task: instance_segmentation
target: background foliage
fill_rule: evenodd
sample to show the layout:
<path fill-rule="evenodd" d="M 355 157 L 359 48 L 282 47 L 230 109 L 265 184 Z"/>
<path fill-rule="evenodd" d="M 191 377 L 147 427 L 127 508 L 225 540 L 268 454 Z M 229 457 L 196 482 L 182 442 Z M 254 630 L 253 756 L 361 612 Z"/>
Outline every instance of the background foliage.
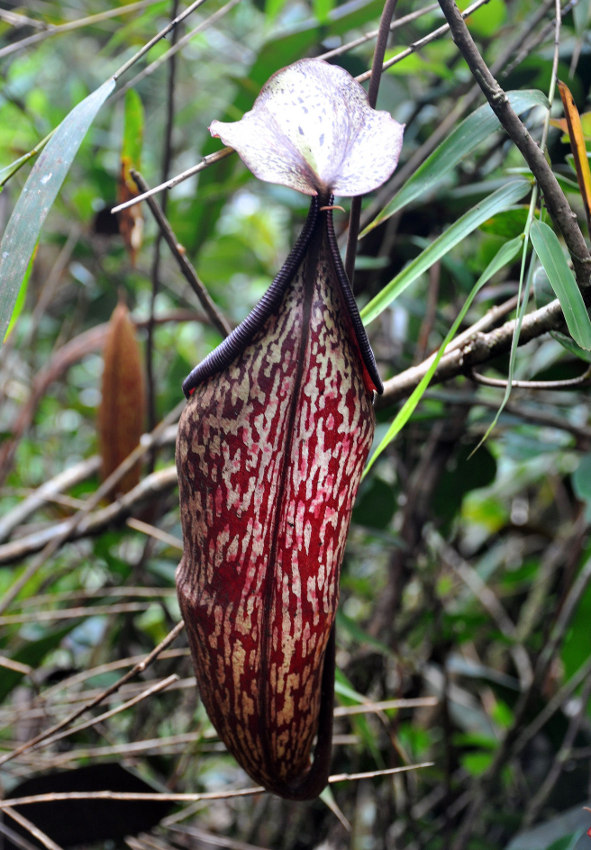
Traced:
<path fill-rule="evenodd" d="M 591 817 L 582 807 L 591 800 L 590 615 L 591 433 L 586 383 L 514 389 L 487 441 L 479 445 L 503 401 L 504 387 L 485 385 L 469 372 L 427 390 L 405 428 L 377 459 L 360 490 L 343 570 L 338 639 L 338 701 L 334 773 L 378 772 L 364 779 L 335 782 L 321 801 L 289 804 L 267 795 L 191 801 L 165 795 L 227 792 L 250 784 L 217 741 L 199 702 L 182 634 L 143 669 L 135 669 L 180 619 L 173 585 L 181 537 L 173 465 L 174 425 L 184 376 L 219 340 L 145 207 L 144 239 L 134 262 L 107 212 L 120 196 L 121 153 L 151 186 L 174 175 L 220 147 L 206 132 L 211 119 L 238 119 L 271 73 L 290 62 L 348 45 L 377 26 L 382 1 L 209 0 L 124 75 L 92 124 L 42 230 L 21 314 L 0 353 L 2 511 L 0 518 L 0 747 L 5 795 L 64 790 L 54 772 L 69 769 L 75 788 L 157 792 L 158 802 L 105 801 L 105 810 L 84 810 L 81 834 L 74 831 L 79 802 L 49 805 L 66 833 L 42 820 L 41 808 L 19 807 L 62 846 L 95 840 L 125 842 L 132 848 L 233 847 L 472 848 L 585 848 Z M 408 389 L 397 390 L 397 377 L 438 349 L 482 272 L 512 238 L 517 247 L 478 292 L 459 330 L 487 320 L 486 330 L 510 317 L 520 285 L 532 284 L 531 309 L 549 300 L 546 276 L 521 237 L 528 225 L 528 194 L 523 194 L 453 241 L 445 235 L 474 205 L 528 170 L 507 135 L 494 129 L 474 148 L 459 134 L 452 143 L 453 169 L 436 159 L 435 180 L 360 241 L 355 286 L 360 305 L 369 303 L 437 238 L 447 239 L 437 257 L 368 326 L 389 394 L 378 406 L 378 439 L 384 437 Z M 34 1 L 25 8 L 6 3 L 0 15 L 0 168 L 23 156 L 181 10 L 175 0 L 118 5 Z M 254 180 L 234 155 L 160 196 L 173 232 L 228 323 L 244 318 L 279 268 L 306 215 L 306 198 Z M 421 162 L 484 101 L 448 33 L 408 50 L 443 24 L 438 6 L 401 1 L 397 15 L 408 16 L 392 34 L 388 56 L 404 55 L 382 78 L 378 106 L 407 124 L 402 160 L 392 182 L 363 203 L 362 225 L 384 209 Z M 110 506 L 101 500 L 97 425 L 107 321 L 120 298 L 128 304 L 141 343 L 147 380 L 146 430 L 174 412 L 156 440 L 144 443 L 141 484 Z M 505 91 L 552 91 L 556 3 L 490 0 L 469 17 L 469 28 Z M 507 352 L 479 367 L 488 377 L 560 382 L 585 373 L 587 356 L 562 331 L 536 337 L 510 361 Z M 590 86 L 589 1 L 566 6 L 557 51 L 559 72 L 583 113 Z M 548 157 L 582 223 L 585 216 L 566 144 L 559 129 L 549 130 Z M 0 231 L 21 193 L 30 164 L 1 173 Z M 373 40 L 363 40 L 334 58 L 355 75 L 371 67 Z M 546 110 L 530 102 L 521 114 L 539 141 Z M 426 761 L 430 766 L 394 775 L 378 771 Z M 336 212 L 335 223 L 346 239 L 347 216 Z M 5 814 L 3 829 L 18 829 L 14 818 Z M 40 787 L 21 784 L 46 775 Z M 172 60 L 168 51 L 187 36 Z"/>

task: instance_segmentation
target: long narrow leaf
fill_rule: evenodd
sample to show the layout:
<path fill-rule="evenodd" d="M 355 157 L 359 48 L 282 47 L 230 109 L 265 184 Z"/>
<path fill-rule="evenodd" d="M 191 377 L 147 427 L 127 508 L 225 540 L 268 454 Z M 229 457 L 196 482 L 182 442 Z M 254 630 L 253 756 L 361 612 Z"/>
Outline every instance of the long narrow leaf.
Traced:
<path fill-rule="evenodd" d="M 508 371 L 505 388 L 501 402 L 492 420 L 477 445 L 472 451 L 471 456 L 488 440 L 489 435 L 493 432 L 510 398 L 517 362 L 517 350 L 522 326 L 525 315 L 533 281 L 533 273 L 534 263 L 527 264 L 528 253 L 527 246 L 524 241 L 522 253 L 517 297 L 518 305 L 514 329 L 512 335 L 508 366 Z M 524 234 L 528 241 L 537 201 L 537 186 L 531 196 L 529 215 Z"/>
<path fill-rule="evenodd" d="M 59 125 L 37 160 L 18 199 L 0 244 L 0 340 L 4 338 L 16 300 L 43 223 L 54 201 L 79 147 L 98 110 L 114 88 L 115 81 L 110 79 L 93 92 L 75 107 Z"/>
<path fill-rule="evenodd" d="M 4 341 L 8 338 L 21 313 L 25 305 L 28 288 L 28 284 L 33 267 L 38 247 L 38 242 L 33 251 L 17 296 L 10 320 L 5 334 Z"/>
<path fill-rule="evenodd" d="M 0 169 L 0 192 L 4 186 L 18 171 L 22 167 L 32 158 L 40 152 L 50 139 L 53 131 L 41 140 L 30 150 L 8 165 Z"/>
<path fill-rule="evenodd" d="M 569 267 L 559 240 L 553 230 L 546 224 L 536 219 L 532 223 L 530 235 L 533 247 L 547 275 L 551 285 L 561 305 L 569 332 L 574 340 L 584 349 L 591 350 L 591 322 L 584 302 L 573 273 Z"/>
<path fill-rule="evenodd" d="M 380 213 L 363 232 L 362 236 L 405 206 L 417 197 L 423 196 L 431 191 L 437 183 L 459 163 L 499 128 L 498 120 L 487 103 L 477 109 L 460 123 L 451 133 L 420 166 Z M 508 92 L 508 97 L 512 107 L 518 114 L 534 106 L 548 107 L 547 98 L 540 91 L 534 90 Z"/>
<path fill-rule="evenodd" d="M 508 208 L 523 198 L 531 188 L 528 180 L 518 179 L 508 183 L 480 202 L 461 217 L 414 259 L 375 296 L 360 313 L 366 325 L 374 319 L 396 299 L 404 290 L 433 265 L 486 220 Z"/>
<path fill-rule="evenodd" d="M 493 275 L 515 258 L 524 240 L 519 236 L 504 244 L 491 261 L 472 289 L 448 333 L 425 374 L 411 395 L 403 405 L 371 457 L 364 472 L 365 477 L 379 456 L 394 439 L 409 419 L 427 388 L 447 347 L 455 335 L 468 310 L 477 294 Z"/>

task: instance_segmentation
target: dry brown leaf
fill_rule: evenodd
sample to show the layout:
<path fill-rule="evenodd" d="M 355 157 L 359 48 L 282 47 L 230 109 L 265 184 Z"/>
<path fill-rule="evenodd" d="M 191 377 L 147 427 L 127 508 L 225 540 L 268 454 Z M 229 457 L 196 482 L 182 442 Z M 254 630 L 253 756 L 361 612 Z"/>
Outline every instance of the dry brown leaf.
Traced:
<path fill-rule="evenodd" d="M 141 204 L 135 204 L 118 213 L 118 220 L 119 230 L 131 259 L 131 263 L 135 266 L 137 254 L 142 244 L 144 222 Z M 120 174 L 117 183 L 117 203 L 121 204 L 135 197 L 139 194 L 129 173 L 130 165 L 126 158 L 122 158 Z"/>
<path fill-rule="evenodd" d="M 99 410 L 99 437 L 103 479 L 110 475 L 138 444 L 144 427 L 145 411 L 145 390 L 141 354 L 134 327 L 125 304 L 120 302 L 112 314 L 104 350 L 104 365 L 102 383 L 102 398 Z M 139 482 L 140 468 L 139 462 L 119 482 L 114 494 L 127 492 Z"/>

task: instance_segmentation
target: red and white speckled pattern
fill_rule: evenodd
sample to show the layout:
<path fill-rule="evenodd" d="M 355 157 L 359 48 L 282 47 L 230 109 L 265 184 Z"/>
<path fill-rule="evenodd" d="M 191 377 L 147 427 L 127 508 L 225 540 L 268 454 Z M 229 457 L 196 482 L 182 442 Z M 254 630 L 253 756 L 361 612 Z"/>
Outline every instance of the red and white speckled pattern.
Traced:
<path fill-rule="evenodd" d="M 326 646 L 338 602 L 339 575 L 353 503 L 374 431 L 373 399 L 364 384 L 362 366 L 344 305 L 327 239 L 325 213 L 320 216 L 303 261 L 287 289 L 281 305 L 231 365 L 198 385 L 181 418 L 177 446 L 184 553 L 177 572 L 177 587 L 203 702 L 223 742 L 254 780 L 270 788 L 302 779 L 309 768 L 311 750 L 318 723 L 321 678 Z"/>

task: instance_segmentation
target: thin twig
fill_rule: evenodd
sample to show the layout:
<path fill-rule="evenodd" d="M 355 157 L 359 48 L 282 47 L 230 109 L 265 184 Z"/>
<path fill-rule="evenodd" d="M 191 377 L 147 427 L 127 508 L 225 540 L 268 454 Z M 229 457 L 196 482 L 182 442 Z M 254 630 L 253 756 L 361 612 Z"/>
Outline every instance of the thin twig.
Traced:
<path fill-rule="evenodd" d="M 158 440 L 169 424 L 177 420 L 184 405 L 182 401 L 166 416 L 152 432 L 150 436 L 137 446 L 105 480 L 89 498 L 84 507 L 63 524 L 60 532 L 49 540 L 39 555 L 5 593 L 3 599 L 0 603 L 0 613 L 6 610 L 16 596 L 31 578 L 60 547 L 83 522 L 88 515 L 102 500 L 106 498 L 121 479 L 137 462 L 150 447 L 153 440 Z M 145 482 L 140 482 L 140 486 Z"/>
<path fill-rule="evenodd" d="M 136 87 L 139 83 L 159 69 L 162 65 L 189 43 L 196 35 L 217 22 L 231 10 L 241 0 L 230 0 L 225 5 L 198 24 L 181 38 L 162 55 L 148 65 L 139 72 L 128 82 L 123 86 L 112 96 L 111 100 L 115 101 L 123 97 L 128 89 Z"/>
<path fill-rule="evenodd" d="M 167 243 L 183 275 L 193 290 L 212 324 L 224 338 L 231 332 L 231 327 L 213 300 L 188 259 L 184 250 L 176 239 L 173 231 L 163 212 L 155 201 L 149 194 L 150 190 L 143 178 L 138 172 L 132 169 L 130 174 L 143 194 L 139 197 L 145 198 L 152 213 L 159 227 L 163 237 Z"/>
<path fill-rule="evenodd" d="M 404 708 L 423 707 L 435 707 L 438 703 L 437 697 L 422 697 L 411 699 L 393 699 L 376 702 L 368 701 L 358 705 L 342 706 L 337 706 L 334 710 L 334 717 L 347 717 L 353 715 L 382 712 L 387 710 Z"/>
<path fill-rule="evenodd" d="M 76 619 L 91 616 L 107 616 L 121 614 L 141 612 L 145 611 L 147 607 L 146 602 L 129 602 L 125 603 L 113 603 L 103 606 L 98 605 L 94 606 L 69 608 L 4 615 L 0 616 L 0 626 L 29 623 L 59 622 L 63 620 Z"/>
<path fill-rule="evenodd" d="M 230 155 L 235 153 L 234 148 L 226 147 L 220 150 L 206 156 L 198 163 L 167 181 L 146 191 L 130 200 L 113 207 L 111 213 L 118 213 L 131 206 L 144 200 L 162 191 L 172 188 L 192 176 L 198 173 L 206 168 Z"/>
<path fill-rule="evenodd" d="M 590 381 L 591 375 L 591 367 L 589 367 L 581 375 L 574 378 L 558 380 L 541 380 L 537 381 L 521 380 L 512 380 L 510 384 L 511 388 L 520 389 L 543 390 L 557 390 L 570 389 L 574 387 L 586 385 Z M 472 368 L 469 372 L 470 378 L 481 385 L 506 389 L 509 385 L 508 380 L 492 378 L 481 374 Z"/>
<path fill-rule="evenodd" d="M 67 727 L 87 711 L 98 705 L 137 675 L 145 671 L 152 662 L 168 645 L 174 641 L 185 627 L 181 620 L 155 648 L 129 671 L 109 687 L 100 693 L 97 697 L 56 724 L 30 739 L 9 753 L 0 758 L 0 765 L 12 760 Z"/>
<path fill-rule="evenodd" d="M 94 535 L 127 518 L 138 506 L 167 492 L 177 485 L 177 475 L 175 466 L 167 466 L 141 479 L 138 485 L 105 507 L 96 509 L 98 504 L 104 496 L 97 500 L 91 497 L 82 510 L 66 521 L 38 530 L 0 546 L 0 565 L 13 563 L 43 549 L 40 555 L 6 593 L 0 604 L 0 614 L 7 608 L 21 588 L 45 562 L 47 558 L 66 542 Z M 138 450 L 136 459 L 142 455 Z"/>
<path fill-rule="evenodd" d="M 65 505 L 67 501 L 66 497 L 62 495 L 64 491 L 91 478 L 100 469 L 101 459 L 98 455 L 94 455 L 64 470 L 35 489 L 22 501 L 0 518 L 0 543 L 8 538 L 15 529 L 42 508 L 55 503 Z M 176 425 L 171 425 L 164 431 L 156 442 L 159 447 L 174 445 L 176 438 Z M 11 495 L 17 495 L 17 491 L 11 491 Z"/>
<path fill-rule="evenodd" d="M 325 52 L 317 57 L 326 60 L 350 51 L 376 38 L 380 32 L 379 28 L 367 33 L 357 38 Z M 400 17 L 391 22 L 389 29 L 390 33 L 438 9 L 438 5 L 436 2 Z M 480 2 L 488 2 L 488 0 L 480 0 Z"/>
<path fill-rule="evenodd" d="M 48 850 L 63 850 L 63 848 L 55 842 L 44 832 L 22 814 L 9 806 L 4 809 L 5 813 L 27 831 Z"/>
<path fill-rule="evenodd" d="M 86 26 L 90 26 L 111 18 L 140 12 L 160 1 L 158 0 L 141 0 L 122 6 L 117 6 L 99 13 L 81 18 L 62 24 L 49 24 L 45 22 L 39 23 L 26 18 L 27 25 L 43 26 L 43 30 L 6 46 L 0 49 L 0 58 L 1 58 L 40 42 L 50 37 L 64 33 L 73 31 Z"/>
<path fill-rule="evenodd" d="M 62 691 L 69 693 L 78 685 L 83 683 L 90 679 L 128 667 L 132 667 L 145 660 L 145 655 L 141 654 L 108 662 L 73 674 L 55 684 L 45 688 L 36 701 L 45 702 L 52 699 L 54 695 Z M 178 648 L 159 652 L 158 656 L 160 660 L 184 657 L 188 652 L 188 648 Z"/>
<path fill-rule="evenodd" d="M 449 24 L 444 24 L 439 27 L 420 39 L 418 39 L 393 57 L 382 64 L 382 71 L 385 71 L 402 61 L 428 44 L 446 34 L 449 30 Z M 461 12 L 463 18 L 469 17 L 475 11 L 484 5 L 488 4 L 489 0 L 477 0 Z M 372 72 L 365 72 L 355 78 L 360 82 L 363 82 L 369 78 Z"/>
<path fill-rule="evenodd" d="M 382 66 L 390 32 L 390 25 L 397 6 L 397 0 L 386 0 L 382 14 L 374 53 L 368 92 L 368 103 L 371 108 L 375 108 L 377 100 L 382 71 Z M 347 247 L 345 262 L 345 271 L 353 288 L 355 263 L 359 230 L 362 196 L 356 196 L 351 201 Z"/>
<path fill-rule="evenodd" d="M 26 796 L 4 800 L 0 800 L 0 810 L 13 806 L 22 806 L 39 803 L 53 803 L 64 800 L 114 800 L 127 801 L 132 800 L 178 802 L 198 802 L 204 800 L 230 799 L 264 793 L 265 789 L 260 786 L 223 792 L 191 793 L 145 793 L 104 791 L 70 792 L 57 792 Z M 432 761 L 381 770 L 353 773 L 343 773 L 332 775 L 327 779 L 329 784 L 345 781 L 355 781 L 393 775 L 434 766 Z"/>
<path fill-rule="evenodd" d="M 42 744 L 44 747 L 52 745 L 58 741 L 101 723 L 134 706 L 145 699 L 149 699 L 153 694 L 158 693 L 166 689 L 171 685 L 180 679 L 175 673 L 147 688 L 142 688 L 141 692 L 135 696 L 112 709 L 81 723 L 61 731 L 47 738 L 31 749 L 35 749 Z"/>
<path fill-rule="evenodd" d="M 182 540 L 150 524 L 138 519 L 130 517 L 126 521 L 127 526 L 164 544 L 169 547 L 182 552 L 184 549 Z"/>
<path fill-rule="evenodd" d="M 161 40 L 180 23 L 206 2 L 206 0 L 196 0 L 192 4 L 174 19 L 151 39 L 135 54 L 118 69 L 113 75 L 113 79 L 116 81 L 131 67 L 141 58 L 156 44 Z"/>

